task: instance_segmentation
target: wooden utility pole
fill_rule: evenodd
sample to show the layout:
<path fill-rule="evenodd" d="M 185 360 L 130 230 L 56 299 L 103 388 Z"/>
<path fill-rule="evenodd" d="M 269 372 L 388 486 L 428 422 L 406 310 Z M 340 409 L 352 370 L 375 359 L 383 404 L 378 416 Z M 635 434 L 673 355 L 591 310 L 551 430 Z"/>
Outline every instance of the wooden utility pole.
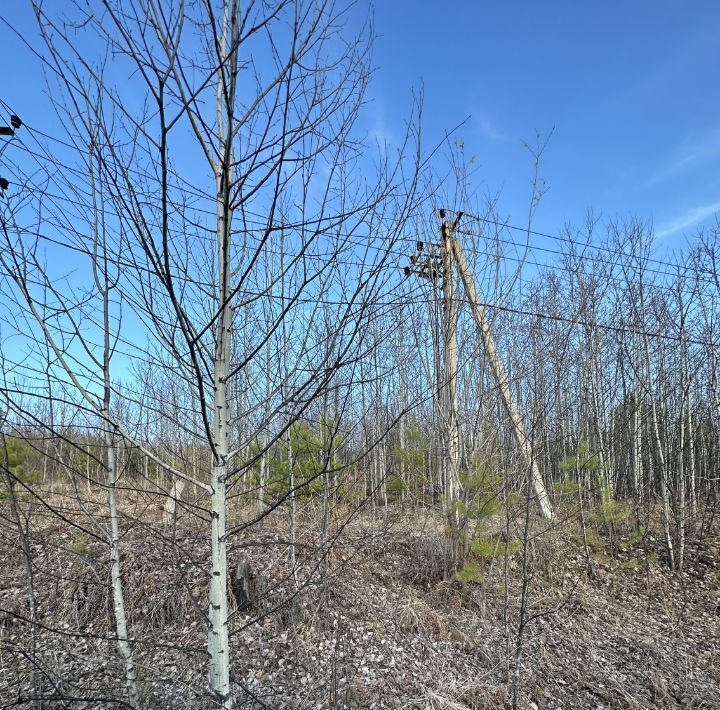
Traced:
<path fill-rule="evenodd" d="M 459 524 L 459 516 L 454 504 L 459 498 L 460 491 L 459 468 L 460 440 L 456 395 L 457 389 L 458 352 L 456 335 L 458 310 L 454 293 L 454 268 L 451 241 L 454 225 L 448 221 L 441 223 L 441 240 L 439 254 L 436 245 L 426 245 L 422 242 L 417 243 L 417 254 L 410 258 L 412 265 L 405 268 L 406 277 L 412 274 L 429 280 L 434 287 L 440 279 L 441 298 L 443 309 L 442 337 L 443 343 L 442 360 L 437 359 L 438 407 L 441 424 L 442 448 L 441 476 L 445 503 L 451 527 L 456 530 Z"/>
<path fill-rule="evenodd" d="M 532 487 L 541 513 L 545 519 L 553 519 L 553 512 L 533 450 L 532 444 L 525 430 L 521 415 L 514 401 L 506 374 L 499 355 L 484 308 L 478 298 L 473 276 L 470 270 L 460 242 L 450 233 L 444 241 L 449 242 L 446 250 L 451 252 L 450 259 L 457 263 L 467 298 L 470 304 L 474 319 L 483 342 L 484 349 L 500 394 L 504 406 L 511 421 L 514 436 L 530 470 Z"/>
<path fill-rule="evenodd" d="M 443 474 L 445 493 L 449 510 L 451 524 L 457 529 L 459 521 L 458 510 L 452 507 L 454 502 L 458 500 L 460 491 L 459 470 L 460 441 L 457 402 L 457 375 L 458 369 L 457 324 L 458 310 L 454 295 L 454 264 L 452 244 L 454 226 L 450 221 L 444 220 L 441 226 L 441 243 L 443 270 L 442 294 L 443 298 L 443 365 L 440 381 L 440 398 L 443 421 Z"/>

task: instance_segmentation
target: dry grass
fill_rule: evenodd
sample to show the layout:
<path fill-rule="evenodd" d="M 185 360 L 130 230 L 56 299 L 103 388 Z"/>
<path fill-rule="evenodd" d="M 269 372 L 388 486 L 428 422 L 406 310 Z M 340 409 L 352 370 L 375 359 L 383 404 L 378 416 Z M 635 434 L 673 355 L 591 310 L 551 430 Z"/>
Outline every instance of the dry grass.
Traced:
<path fill-rule="evenodd" d="M 352 518 L 349 507 L 334 508 L 330 530 L 338 536 L 329 555 L 318 552 L 320 514 L 316 505 L 304 501 L 298 524 L 297 570 L 288 568 L 289 517 L 283 509 L 231 539 L 230 576 L 240 561 L 251 565 L 257 578 L 252 609 L 238 609 L 231 597 L 231 627 L 236 693 L 253 707 L 287 708 L 502 708 L 512 693 L 515 643 L 521 598 L 520 552 L 505 558 L 476 560 L 484 572 L 482 582 L 461 583 L 443 578 L 447 541 L 442 517 L 431 511 L 392 509 L 374 520 L 366 510 Z M 536 520 L 529 548 L 529 616 L 519 678 L 519 708 L 720 707 L 720 630 L 717 537 L 688 548 L 688 569 L 684 580 L 669 574 L 662 564 L 657 534 L 614 549 L 593 564 L 592 578 L 573 521 L 543 532 Z M 122 675 L 114 644 L 108 585 L 108 545 L 70 525 L 88 526 L 88 512 L 102 522 L 105 512 L 102 497 L 85 502 L 86 513 L 78 509 L 68 491 L 58 491 L 48 501 L 66 517 L 65 523 L 41 505 L 30 510 L 37 619 L 41 625 L 31 632 L 24 567 L 15 530 L 5 523 L 1 530 L 0 699 L 20 703 L 39 688 L 45 697 L 86 698 L 71 707 L 98 707 L 97 697 L 118 697 Z M 129 620 L 148 708 L 197 708 L 205 705 L 206 524 L 189 506 L 180 510 L 175 529 L 161 525 L 161 505 L 147 492 L 123 494 L 123 569 Z M 252 510 L 235 509 L 234 520 L 251 520 Z M 618 530 L 619 541 L 632 539 L 628 531 Z M 45 707 L 64 707 L 61 701 L 47 700 Z"/>

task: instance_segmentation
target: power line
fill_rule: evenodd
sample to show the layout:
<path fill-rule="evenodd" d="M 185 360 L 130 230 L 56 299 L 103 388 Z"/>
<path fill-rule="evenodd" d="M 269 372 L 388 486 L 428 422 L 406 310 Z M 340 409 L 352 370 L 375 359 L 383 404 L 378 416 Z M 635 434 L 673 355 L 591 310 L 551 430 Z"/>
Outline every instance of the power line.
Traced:
<path fill-rule="evenodd" d="M 498 227 L 533 235 L 576 246 L 586 247 L 612 255 L 628 258 L 635 258 L 634 254 L 605 246 L 582 241 L 576 242 L 568 238 L 526 227 L 522 227 L 505 221 L 482 216 L 462 211 L 462 217 L 471 219 Z M 681 271 L 689 271 L 693 268 L 651 257 L 644 257 L 644 261 L 673 269 L 674 273 L 652 269 L 646 269 L 652 273 L 664 276 L 673 276 Z M 59 144 L 74 150 L 81 151 L 77 146 L 24 123 L 25 128 Z M 563 256 L 569 255 L 565 252 L 509 240 L 494 239 L 518 247 L 523 247 Z M 188 182 L 176 173 L 172 173 L 190 190 L 194 191 L 196 195 L 212 202 L 217 198 L 213 195 Z M 157 180 L 157 177 L 134 167 L 122 165 L 122 169 L 146 179 Z M 56 166 L 76 173 L 84 177 L 82 172 L 48 155 L 46 159 Z M 246 210 L 247 214 L 262 220 L 254 224 L 267 226 L 265 215 Z M 193 205 L 190 209 L 215 217 L 215 212 Z M 698 267 L 693 270 L 715 276 L 714 271 Z M 23 148 L 36 157 L 40 157 L 21 142 Z M 598 257 L 589 257 L 585 254 L 583 258 L 598 261 Z M 0 99 L 8 111 L 12 111 L 8 104 Z M 471 235 L 475 233 L 458 231 Z M 282 225 L 289 228 L 293 225 Z M 482 235 L 474 234 L 480 238 Z"/>
<path fill-rule="evenodd" d="M 524 233 L 542 237 L 576 246 L 586 247 L 614 255 L 629 258 L 636 258 L 636 255 L 620 250 L 601 245 L 594 244 L 590 242 L 576 242 L 567 237 L 563 237 L 549 233 L 540 231 L 527 227 L 523 227 L 504 221 L 489 218 L 462 212 L 462 217 L 467 217 L 485 223 Z M 676 271 L 683 270 L 688 270 L 692 267 L 687 267 L 674 263 L 647 256 L 643 260 L 647 262 L 669 267 Z M 698 267 L 697 270 L 710 275 L 715 276 L 713 271 Z M 659 273 L 667 275 L 674 275 L 667 272 L 657 272 L 653 271 L 653 273 Z M 563 251 L 558 253 L 566 255 Z"/>
<path fill-rule="evenodd" d="M 714 348 L 714 344 L 692 339 L 684 339 L 676 336 L 610 325 L 597 322 L 540 313 L 496 304 L 484 303 L 485 307 L 516 314 L 594 327 L 615 332 L 628 333 Z M 502 221 L 468 213 L 462 213 L 464 217 L 502 228 L 534 235 L 572 245 L 590 248 L 619 257 L 631 258 L 635 256 L 624 251 L 586 242 L 577 242 L 545 232 L 522 227 Z M 46 160 L 56 167 L 84 176 L 78 169 L 67 165 L 48 155 L 43 156 L 32 150 L 21 141 L 16 144 L 32 156 L 42 168 L 41 160 Z M 564 257 L 568 256 L 567 252 L 496 237 L 495 241 L 520 248 L 538 251 Z M 503 254 L 501 258 L 542 268 L 549 268 L 573 274 L 569 268 L 554 264 L 531 261 Z M 356 240 L 348 242 L 353 245 L 367 249 L 386 250 L 352 235 L 344 235 L 334 232 L 330 226 L 329 230 L 335 237 L 352 236 Z M 654 258 L 645 256 L 644 261 L 672 268 L 678 273 L 689 268 Z M 55 195 L 45 192 L 43 194 L 53 200 L 61 200 L 80 208 L 87 209 L 88 205 L 71 199 L 64 195 Z M 81 150 L 76 146 L 37 129 L 30 128 L 30 130 L 72 149 Z M 326 254 L 308 254 L 308 258 L 333 258 L 338 256 L 337 251 Z M 62 243 L 34 230 L 22 230 L 51 242 Z M 469 252 L 475 255 L 498 257 L 491 252 L 470 248 Z M 354 262 L 337 258 L 339 264 L 355 266 L 369 266 L 364 262 Z M 131 167 L 131 171 L 148 179 L 157 180 L 157 176 L 153 176 Z M 653 269 L 646 269 L 650 272 L 665 277 L 674 276 L 670 272 Z M 193 205 L 189 208 L 199 213 L 206 212 L 214 216 L 214 212 Z M 395 238 L 396 242 L 415 243 L 415 239 L 400 236 Z M 197 190 L 196 195 L 205 199 L 215 199 L 210 194 Z M 330 305 L 350 305 L 348 301 L 322 301 Z M 261 297 L 277 298 L 277 295 L 260 292 L 254 295 Z M 63 227 L 56 224 L 57 228 L 80 234 L 74 227 Z M 457 230 L 461 233 L 477 237 L 483 236 L 467 230 Z M 607 264 L 598 258 L 586 255 L 582 258 Z M 63 245 L 83 253 L 83 249 L 69 244 Z M 258 222 L 259 230 L 267 228 L 267 222 Z M 422 301 L 405 301 L 413 304 L 433 302 L 428 300 Z M 699 268 L 695 270 L 713 275 L 712 271 Z M 654 287 L 670 290 L 667 286 L 660 286 L 655 283 Z M 392 265 L 383 265 L 383 268 L 400 268 Z M 279 225 L 277 229 L 292 228 L 285 225 Z M 114 216 L 121 220 L 119 214 L 108 212 Z M 247 211 L 251 215 L 262 217 L 261 215 Z M 192 187 L 183 180 L 188 188 Z M 702 280 L 714 284 L 714 281 Z M 620 281 L 624 285 L 633 285 Z M 134 267 L 138 265 L 127 262 Z M 6 103 L 0 100 L 6 107 Z M 73 189 L 79 188 L 73 185 Z"/>
<path fill-rule="evenodd" d="M 486 255 L 494 258 L 512 261 L 517 263 L 521 266 L 525 264 L 564 273 L 569 277 L 577 277 L 577 272 L 568 266 L 546 262 L 539 262 L 523 257 L 516 257 L 506 254 L 497 254 L 476 249 L 476 248 L 464 246 L 465 251 L 473 255 Z M 564 257 L 569 255 L 564 252 L 534 245 L 520 243 L 495 237 L 494 241 L 533 251 L 540 251 Z M 621 286 L 640 286 L 641 284 L 614 276 L 603 275 L 603 280 L 615 283 Z M 657 283 L 641 285 L 677 294 L 678 289 Z M 675 276 L 674 274 L 648 268 L 644 271 L 667 277 Z M 466 230 L 454 230 L 458 233 L 479 238 L 483 235 Z M 592 256 L 584 256 L 585 259 L 607 266 L 608 262 Z M 697 279 L 702 282 L 717 288 L 717 284 L 714 280 L 706 279 Z M 695 292 L 683 288 L 678 291 L 689 296 L 696 296 Z M 613 263 L 612 267 L 617 267 L 618 263 Z"/>
<path fill-rule="evenodd" d="M 478 302 L 483 307 L 519 315 L 589 327 L 620 333 L 636 335 L 682 343 L 702 346 L 706 348 L 716 348 L 718 344 L 705 341 L 638 329 L 621 326 L 614 326 L 604 323 L 578 318 L 566 317 L 495 304 Z"/>
<path fill-rule="evenodd" d="M 484 307 L 515 314 L 597 328 L 614 332 L 638 335 L 713 348 L 716 347 L 714 343 L 642 330 L 609 325 L 598 322 L 520 309 L 493 303 L 484 302 L 480 304 Z M 340 306 L 353 305 L 349 300 L 306 297 L 294 301 L 299 304 L 310 303 L 315 303 Z M 238 293 L 243 297 L 264 298 L 275 300 L 293 300 L 291 296 L 283 296 L 264 291 L 251 291 L 244 289 Z M 403 297 L 402 301 L 397 302 L 397 306 L 429 304 L 434 303 L 435 299 L 416 299 L 408 300 Z M 31 234 L 74 250 L 89 253 L 77 247 L 54 240 L 33 230 L 26 230 Z M 128 261 L 122 263 L 123 266 L 140 269 L 152 273 L 153 271 Z M 399 269 L 400 267 L 389 265 L 383 265 L 375 268 Z M 356 262 L 346 262 L 338 260 L 340 264 L 356 265 Z M 377 305 L 387 306 L 391 305 L 386 302 L 379 301 Z M 398 288 L 402 282 L 393 287 L 388 294 Z M 21 231 L 17 228 L 6 227 L 12 231 Z M 207 283 L 199 285 L 210 287 L 214 284 Z M 464 303 L 464 298 L 458 301 Z"/>
<path fill-rule="evenodd" d="M 616 256 L 628 258 L 634 256 L 623 251 L 587 242 L 577 242 L 545 232 L 524 228 L 498 220 L 462 212 L 462 216 L 499 227 L 539 236 L 575 246 L 583 246 Z M 570 256 L 567 252 L 495 236 L 494 241 L 518 248 L 546 253 L 561 257 Z M 501 257 L 519 264 L 551 269 L 575 275 L 569 267 L 551 263 L 534 261 L 505 254 Z M 645 271 L 666 278 L 679 275 L 680 271 L 689 272 L 691 268 L 682 266 L 646 256 L 645 261 L 673 268 L 674 273 L 646 267 Z M 362 237 L 354 239 L 335 231 L 328 225 L 327 232 L 333 232 L 332 237 L 345 239 L 347 243 L 366 249 L 381 249 L 365 241 Z M 44 191 L 45 196 L 65 201 L 82 209 L 87 209 L 88 205 L 74 201 L 64 195 L 57 195 Z M 67 147 L 79 150 L 77 146 L 30 127 L 30 131 L 35 131 Z M 60 162 L 56 158 L 46 157 L 55 166 L 80 174 L 77 169 Z M 471 248 L 465 250 L 476 256 L 499 257 L 494 253 Z M 188 187 L 205 199 L 215 199 L 208 193 L 204 193 L 176 175 Z M 189 209 L 215 217 L 214 211 L 204 209 L 193 204 Z M 122 167 L 134 173 L 155 180 L 157 178 L 134 168 Z M 605 265 L 606 261 L 594 256 L 583 255 L 581 258 Z M 264 232 L 267 228 L 267 221 L 260 221 L 253 223 L 258 227 L 257 232 Z M 714 272 L 698 267 L 692 271 L 696 278 L 698 272 L 710 274 L 714 277 Z M 466 230 L 456 230 L 460 233 L 481 238 L 482 235 Z M 195 234 L 194 237 L 214 243 L 214 238 Z M 39 156 L 21 143 L 22 148 L 28 150 L 40 165 Z M 396 237 L 396 241 L 411 243 L 414 238 Z M 712 286 L 717 285 L 714 279 L 697 279 Z M 318 258 L 326 257 L 330 258 L 335 257 L 334 253 L 312 255 Z M 105 212 L 121 220 L 120 215 L 111 211 L 106 206 Z M 609 277 L 619 285 L 626 285 L 628 281 Z M 671 287 L 655 284 L 654 287 L 674 292 Z M 277 225 L 276 230 L 293 229 L 288 225 Z M 246 210 L 247 213 L 262 219 L 263 215 Z M 696 295 L 684 289 L 680 290 L 687 295 Z M 247 219 L 243 217 L 243 224 L 247 226 Z M 245 231 L 246 236 L 252 236 L 250 232 Z M 1 101 L 10 111 L 10 106 Z"/>
<path fill-rule="evenodd" d="M 476 256 L 481 256 L 511 261 L 520 265 L 528 265 L 564 273 L 570 276 L 576 276 L 575 272 L 567 266 L 512 256 L 508 254 L 500 254 L 471 247 L 465 247 L 466 252 Z M 387 246 L 377 246 L 366 241 L 361 237 L 335 231 L 329 226 L 328 234 L 318 233 L 315 237 L 326 236 L 342 239 L 342 247 L 351 246 L 378 251 L 387 251 Z M 520 248 L 548 253 L 558 256 L 567 256 L 565 252 L 495 237 L 493 241 Z M 42 188 L 42 195 L 52 200 L 61 200 L 86 211 L 90 205 L 74 200 L 67 196 L 55 194 Z M 339 250 L 321 253 L 309 252 L 307 257 L 316 258 L 337 258 Z M 416 245 L 416 238 L 397 236 L 392 241 Z M 56 228 L 69 231 L 82 238 L 82 234 L 74 227 L 55 224 Z M 612 281 L 620 285 L 639 285 L 616 277 L 607 277 Z M 194 234 L 192 238 L 196 238 L 214 244 L 215 238 Z M 670 273 L 653 269 L 646 269 L 652 273 L 666 277 L 674 276 Z M 675 292 L 674 288 L 656 283 L 651 286 L 670 292 Z M 103 207 L 103 212 L 118 219 L 122 219 L 118 213 Z M 34 230 L 25 230 L 29 233 L 36 234 L 50 242 L 55 240 Z M 466 230 L 457 230 L 459 233 L 480 238 L 482 235 Z M 365 262 L 352 262 L 345 260 L 341 262 L 346 265 L 367 266 Z M 279 252 L 264 246 L 263 252 L 280 256 Z M 278 231 L 292 228 L 285 225 L 280 225 L 274 229 Z M 700 279 L 704 283 L 716 286 L 715 282 L 708 279 Z M 595 257 L 584 257 L 595 262 L 607 264 Z M 681 288 L 682 293 L 692 296 L 696 294 Z M 252 232 L 245 229 L 243 235 L 252 237 Z M 266 230 L 266 225 L 257 227 L 258 232 Z M 80 252 L 85 251 L 81 248 L 75 249 Z M 62 212 L 56 202 L 56 207 Z"/>

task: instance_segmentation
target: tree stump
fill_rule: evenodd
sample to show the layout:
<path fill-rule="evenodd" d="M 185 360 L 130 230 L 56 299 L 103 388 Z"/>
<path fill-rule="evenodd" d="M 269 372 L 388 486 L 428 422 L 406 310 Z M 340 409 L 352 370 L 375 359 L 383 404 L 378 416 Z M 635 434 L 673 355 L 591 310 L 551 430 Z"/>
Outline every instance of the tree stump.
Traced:
<path fill-rule="evenodd" d="M 248 562 L 239 562 L 237 566 L 235 575 L 231 582 L 231 588 L 236 601 L 238 612 L 250 613 L 256 611 L 257 607 L 257 585 L 256 576 L 251 566 Z"/>
<path fill-rule="evenodd" d="M 167 527 L 174 523 L 176 516 L 177 501 L 180 499 L 185 486 L 185 481 L 181 479 L 175 479 L 170 496 L 165 503 L 163 513 L 163 522 Z"/>

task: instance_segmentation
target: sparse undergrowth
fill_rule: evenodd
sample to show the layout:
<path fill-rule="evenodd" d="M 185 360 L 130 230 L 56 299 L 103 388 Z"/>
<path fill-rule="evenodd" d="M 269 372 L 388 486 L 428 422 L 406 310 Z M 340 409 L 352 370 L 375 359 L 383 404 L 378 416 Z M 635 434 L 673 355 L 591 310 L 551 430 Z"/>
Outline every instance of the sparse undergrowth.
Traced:
<path fill-rule="evenodd" d="M 512 695 L 514 648 L 520 598 L 522 544 L 502 541 L 492 529 L 477 537 L 466 562 L 477 574 L 444 579 L 445 530 L 441 516 L 426 510 L 406 510 L 396 507 L 385 522 L 361 513 L 343 530 L 328 558 L 324 584 L 315 547 L 318 531 L 306 519 L 298 539 L 299 593 L 287 566 L 287 525 L 284 518 L 269 518 L 247 538 L 238 538 L 231 555 L 233 673 L 239 708 L 502 708 Z M 517 676 L 521 708 L 720 708 L 720 568 L 716 535 L 688 548 L 685 578 L 670 575 L 663 563 L 660 538 L 652 524 L 645 530 L 619 529 L 611 544 L 600 528 L 589 536 L 592 559 L 589 567 L 583 537 L 575 522 L 566 522 L 544 532 L 535 528 L 529 546 L 529 617 L 522 665 Z M 77 698 L 71 708 L 120 707 L 100 700 L 118 696 L 123 677 L 113 642 L 107 585 L 108 555 L 105 545 L 57 521 L 40 524 L 41 511 L 36 511 L 33 545 L 38 623 L 34 666 L 24 570 L 17 542 L 5 531 L 0 550 L 2 557 L 0 692 L 4 707 L 32 707 L 33 684 L 42 688 L 46 708 L 68 706 L 55 697 Z M 203 708 L 204 704 L 204 610 L 207 581 L 194 562 L 207 553 L 199 522 L 184 512 L 176 530 L 160 538 L 140 523 L 128 528 L 123 545 L 129 619 L 147 708 Z M 240 594 L 234 572 L 242 564 L 254 571 L 249 600 Z"/>

